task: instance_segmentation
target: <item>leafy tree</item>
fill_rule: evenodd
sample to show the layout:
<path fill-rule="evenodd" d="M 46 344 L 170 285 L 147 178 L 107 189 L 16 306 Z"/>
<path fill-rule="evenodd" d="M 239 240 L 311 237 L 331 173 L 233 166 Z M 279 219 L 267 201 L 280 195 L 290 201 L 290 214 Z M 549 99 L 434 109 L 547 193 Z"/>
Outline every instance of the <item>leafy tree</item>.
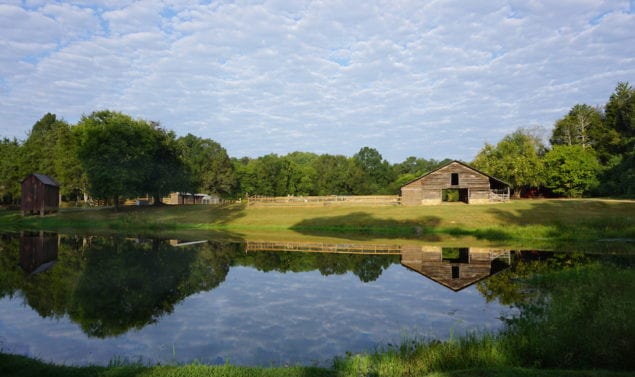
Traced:
<path fill-rule="evenodd" d="M 181 145 L 183 159 L 190 174 L 189 187 L 189 191 L 221 194 L 225 195 L 229 194 L 233 191 L 235 184 L 234 167 L 225 150 L 221 145 L 213 140 L 200 138 L 191 134 L 189 134 L 184 137 L 179 138 L 177 142 Z"/>
<path fill-rule="evenodd" d="M 150 124 L 142 120 L 134 120 L 130 116 L 117 112 L 105 110 L 92 113 L 88 116 L 83 116 L 76 128 L 78 143 L 78 156 L 87 174 L 91 194 L 100 199 L 113 198 L 116 211 L 119 207 L 119 199 L 123 197 L 130 197 L 139 195 L 148 189 L 147 179 L 152 176 L 153 159 L 156 155 L 155 130 Z"/>
<path fill-rule="evenodd" d="M 57 134 L 54 152 L 55 159 L 54 163 L 55 177 L 60 184 L 60 193 L 65 196 L 72 197 L 77 201 L 83 192 L 85 200 L 86 198 L 88 183 L 86 174 L 78 157 L 77 148 L 77 141 L 76 134 L 73 133 L 70 125 L 62 122 L 56 130 Z"/>
<path fill-rule="evenodd" d="M 24 149 L 24 159 L 22 163 L 22 167 L 24 175 L 32 173 L 40 173 L 52 176 L 56 175 L 55 165 L 56 149 L 58 134 L 57 129 L 68 125 L 63 121 L 58 120 L 55 114 L 47 113 L 39 120 L 34 124 L 26 140 L 23 145 Z"/>
<path fill-rule="evenodd" d="M 553 192 L 570 197 L 580 197 L 584 194 L 596 188 L 599 183 L 598 177 L 601 167 L 594 153 L 591 149 L 586 149 L 581 145 L 557 145 L 544 156 L 545 174 L 545 185 L 553 190 Z"/>
<path fill-rule="evenodd" d="M 620 143 L 613 149 L 614 154 L 622 154 L 632 152 L 635 145 L 635 90 L 626 82 L 619 82 L 614 93 L 610 96 L 609 100 L 605 106 L 605 123 L 608 129 L 618 132 L 620 136 Z"/>
<path fill-rule="evenodd" d="M 0 142 L 0 203 L 15 203 L 20 196 L 21 189 L 20 184 L 21 180 L 25 177 L 20 167 L 21 157 L 23 150 L 17 139 L 10 140 L 4 137 Z"/>
<path fill-rule="evenodd" d="M 333 155 L 325 154 L 320 156 L 313 163 L 313 167 L 319 179 L 315 185 L 317 195 L 350 195 L 354 193 L 356 188 L 363 184 L 364 177 L 364 173 L 359 164 L 342 155 Z"/>
<path fill-rule="evenodd" d="M 599 110 L 588 105 L 578 105 L 574 106 L 566 116 L 556 122 L 550 141 L 551 145 L 580 145 L 584 148 L 588 148 L 596 146 L 603 130 L 602 119 L 602 115 Z"/>
<path fill-rule="evenodd" d="M 395 176 L 389 164 L 376 149 L 368 147 L 362 147 L 360 151 L 353 156 L 353 161 L 359 165 L 363 173 L 363 181 L 362 185 L 354 189 L 355 194 L 373 194 L 386 193 L 389 189 L 389 184 L 394 180 Z"/>
<path fill-rule="evenodd" d="M 522 190 L 528 187 L 539 187 L 543 182 L 543 166 L 541 156 L 544 152 L 544 146 L 538 137 L 532 134 L 531 130 L 521 128 L 511 134 L 506 136 L 495 146 L 488 144 L 479 152 L 472 164 L 477 168 L 491 175 L 509 183 L 516 198 L 520 197 Z"/>
<path fill-rule="evenodd" d="M 161 198 L 174 191 L 181 191 L 188 188 L 187 182 L 190 176 L 190 173 L 181 157 L 181 147 L 177 141 L 174 132 L 161 128 L 159 124 L 155 122 L 150 122 L 151 129 L 148 131 L 154 140 L 152 142 L 151 159 L 150 164 L 147 168 L 147 172 L 148 176 L 144 182 L 144 191 L 152 194 L 155 205 L 161 205 Z"/>

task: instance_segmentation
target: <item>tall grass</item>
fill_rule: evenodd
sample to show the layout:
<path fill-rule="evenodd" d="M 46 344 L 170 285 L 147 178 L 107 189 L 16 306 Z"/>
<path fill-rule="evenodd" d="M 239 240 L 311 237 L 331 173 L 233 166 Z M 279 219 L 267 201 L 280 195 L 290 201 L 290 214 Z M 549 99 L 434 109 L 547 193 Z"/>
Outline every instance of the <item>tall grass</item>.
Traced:
<path fill-rule="evenodd" d="M 475 368 L 502 368 L 511 366 L 508 353 L 501 349 L 501 344 L 494 335 L 486 334 L 482 335 L 468 335 L 442 342 L 435 340 L 404 339 L 399 345 L 384 347 L 371 354 L 352 355 L 334 360 L 334 369 L 338 371 L 338 376 L 416 376 L 436 372 L 468 369 Z"/>
<path fill-rule="evenodd" d="M 603 265 L 595 264 L 586 266 L 571 268 L 553 274 L 534 277 L 531 283 L 546 294 L 538 301 L 525 304 L 521 316 L 510 321 L 508 330 L 504 335 L 503 343 L 508 345 L 518 363 L 529 366 L 567 368 L 602 368 L 635 370 L 635 287 L 635 271 L 628 268 L 613 268 Z"/>

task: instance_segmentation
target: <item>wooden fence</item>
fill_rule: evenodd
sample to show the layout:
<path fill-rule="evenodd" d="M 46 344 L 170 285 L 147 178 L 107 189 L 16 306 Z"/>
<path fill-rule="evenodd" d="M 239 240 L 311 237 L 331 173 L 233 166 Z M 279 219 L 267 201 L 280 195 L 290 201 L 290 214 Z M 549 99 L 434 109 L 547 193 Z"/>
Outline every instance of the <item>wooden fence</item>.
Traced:
<path fill-rule="evenodd" d="M 256 242 L 250 241 L 246 243 L 246 252 L 265 251 L 279 251 L 302 252 L 330 253 L 343 254 L 364 254 L 387 255 L 397 255 L 401 254 L 401 245 L 365 244 L 335 244 L 315 242 Z"/>
<path fill-rule="evenodd" d="M 400 204 L 400 196 L 396 195 L 359 196 L 348 196 L 333 195 L 329 196 L 293 196 L 275 197 L 253 196 L 248 198 L 248 206 L 268 206 L 291 207 L 307 207 L 324 206 L 347 205 L 369 205 L 376 206 L 383 205 L 387 206 Z"/>

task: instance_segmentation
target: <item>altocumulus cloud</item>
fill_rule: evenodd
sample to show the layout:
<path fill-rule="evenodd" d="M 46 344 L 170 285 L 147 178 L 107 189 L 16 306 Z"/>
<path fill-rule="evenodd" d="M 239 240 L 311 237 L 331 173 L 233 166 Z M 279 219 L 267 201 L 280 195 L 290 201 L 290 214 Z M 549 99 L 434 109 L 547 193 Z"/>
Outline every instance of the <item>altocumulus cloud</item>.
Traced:
<path fill-rule="evenodd" d="M 519 127 L 543 126 L 548 129 L 576 103 L 603 105 L 619 81 L 635 81 L 635 6 L 632 1 L 569 1 L 547 2 L 507 1 L 367 1 L 363 2 L 329 1 L 129 1 L 110 0 L 66 2 L 36 1 L 5 1 L 0 6 L 0 136 L 24 138 L 35 121 L 48 111 L 75 123 L 81 115 L 100 109 L 120 110 L 136 117 L 158 121 L 181 136 L 189 132 L 219 141 L 232 156 L 257 156 L 269 153 L 284 154 L 295 150 L 351 155 L 364 146 L 374 147 L 393 163 L 412 155 L 428 158 L 458 158 L 470 161 L 486 141 L 492 143 Z"/>

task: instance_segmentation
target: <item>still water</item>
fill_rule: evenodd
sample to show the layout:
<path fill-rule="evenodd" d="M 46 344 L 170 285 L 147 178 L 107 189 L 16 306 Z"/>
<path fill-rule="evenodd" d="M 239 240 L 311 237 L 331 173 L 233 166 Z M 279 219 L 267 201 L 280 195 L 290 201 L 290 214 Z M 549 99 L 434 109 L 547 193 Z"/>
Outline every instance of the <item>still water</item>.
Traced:
<path fill-rule="evenodd" d="M 264 365 L 329 365 L 334 356 L 367 351 L 408 338 L 446 339 L 454 334 L 499 330 L 502 325 L 501 317 L 507 317 L 514 312 L 499 281 L 491 280 L 523 260 L 549 258 L 554 255 L 496 249 L 411 246 L 259 242 L 235 243 L 62 235 L 46 233 L 0 234 L 0 351 L 24 355 L 51 362 L 76 365 L 104 365 L 114 360 L 140 361 L 144 363 L 179 363 L 196 361 L 207 364 Z"/>

